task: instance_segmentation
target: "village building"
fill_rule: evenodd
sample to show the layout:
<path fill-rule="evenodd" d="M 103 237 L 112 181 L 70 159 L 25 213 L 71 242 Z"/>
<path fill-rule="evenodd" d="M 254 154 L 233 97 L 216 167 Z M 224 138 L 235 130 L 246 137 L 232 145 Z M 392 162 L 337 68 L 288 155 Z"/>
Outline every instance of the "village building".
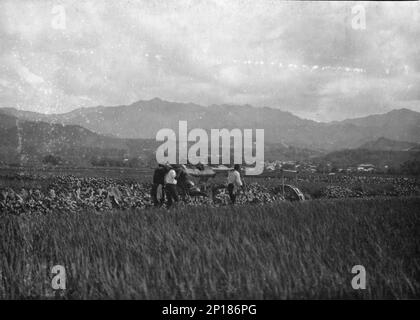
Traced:
<path fill-rule="evenodd" d="M 373 164 L 359 164 L 357 168 L 357 171 L 362 172 L 374 172 L 376 168 L 375 167 Z"/>

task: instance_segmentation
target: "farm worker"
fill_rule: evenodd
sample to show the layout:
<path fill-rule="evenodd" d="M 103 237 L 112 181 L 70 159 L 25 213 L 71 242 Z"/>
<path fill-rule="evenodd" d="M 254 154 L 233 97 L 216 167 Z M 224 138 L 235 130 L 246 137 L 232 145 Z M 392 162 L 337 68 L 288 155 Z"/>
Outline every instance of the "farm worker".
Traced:
<path fill-rule="evenodd" d="M 163 205 L 165 198 L 164 194 L 165 196 L 164 187 L 165 181 L 164 181 L 166 173 L 171 169 L 168 165 L 159 164 L 157 169 L 156 167 L 153 177 L 153 182 L 151 190 L 151 195 L 154 206 L 159 206 Z"/>
<path fill-rule="evenodd" d="M 230 199 L 233 205 L 236 201 L 236 194 L 239 187 L 244 188 L 240 175 L 240 167 L 239 163 L 234 165 L 234 169 L 233 171 L 229 171 L 228 176 L 228 190 Z"/>
<path fill-rule="evenodd" d="M 189 192 L 194 185 L 193 181 L 191 180 L 191 176 L 188 174 L 187 169 L 185 165 L 181 165 L 181 166 L 175 168 L 175 170 L 177 174 L 176 178 L 177 180 L 177 189 L 183 200 L 186 201 L 186 198 L 189 193 Z"/>
<path fill-rule="evenodd" d="M 177 183 L 176 177 L 177 175 L 174 169 L 172 167 L 166 175 L 164 180 L 165 184 L 165 190 L 168 202 L 168 208 L 172 206 L 173 202 L 178 202 Z"/>

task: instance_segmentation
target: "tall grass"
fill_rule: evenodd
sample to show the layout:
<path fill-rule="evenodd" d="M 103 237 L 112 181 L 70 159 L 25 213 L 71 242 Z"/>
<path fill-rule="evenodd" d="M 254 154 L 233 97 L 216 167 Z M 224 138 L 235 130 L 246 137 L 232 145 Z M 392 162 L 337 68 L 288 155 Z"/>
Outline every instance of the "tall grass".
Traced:
<path fill-rule="evenodd" d="M 356 298 L 420 298 L 420 199 L 416 198 L 366 200 L 329 200 L 300 203 L 280 203 L 258 206 L 214 208 L 192 207 L 170 210 L 159 210 L 114 212 L 100 215 L 92 213 L 78 214 L 63 214 L 59 212 L 42 216 L 4 216 L 0 218 L 0 298 L 48 298 L 52 296 L 50 267 L 59 264 L 65 266 L 67 274 L 67 288 L 63 294 L 63 298 L 157 299 L 237 299 Z M 353 290 L 351 284 L 353 265 L 364 265 L 367 272 L 367 290 Z"/>

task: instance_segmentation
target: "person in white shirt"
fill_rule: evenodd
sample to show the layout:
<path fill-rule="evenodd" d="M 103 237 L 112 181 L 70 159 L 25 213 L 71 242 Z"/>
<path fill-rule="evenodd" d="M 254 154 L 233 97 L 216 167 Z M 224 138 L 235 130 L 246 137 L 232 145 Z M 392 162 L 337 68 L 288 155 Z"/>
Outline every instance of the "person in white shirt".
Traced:
<path fill-rule="evenodd" d="M 176 173 L 174 169 L 170 169 L 168 173 L 165 176 L 164 183 L 165 181 L 165 190 L 168 202 L 167 204 L 168 208 L 171 207 L 174 202 L 178 202 L 179 198 L 178 197 L 177 186 Z"/>
<path fill-rule="evenodd" d="M 176 177 L 176 173 L 174 169 L 170 169 L 165 176 L 165 184 L 171 184 L 176 185 L 177 183 Z"/>
<path fill-rule="evenodd" d="M 228 177 L 228 190 L 230 198 L 232 204 L 235 204 L 236 200 L 236 194 L 239 187 L 244 188 L 244 185 L 241 179 L 240 174 L 240 167 L 239 163 L 234 165 L 234 170 L 229 172 Z"/>

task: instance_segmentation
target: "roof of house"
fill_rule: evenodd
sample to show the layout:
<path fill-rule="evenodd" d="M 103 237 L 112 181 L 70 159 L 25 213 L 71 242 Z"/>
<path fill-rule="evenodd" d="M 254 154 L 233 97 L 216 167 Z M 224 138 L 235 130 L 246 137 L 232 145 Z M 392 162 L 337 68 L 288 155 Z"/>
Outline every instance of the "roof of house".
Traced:
<path fill-rule="evenodd" d="M 374 165 L 372 164 L 359 164 L 358 167 L 374 167 Z"/>

